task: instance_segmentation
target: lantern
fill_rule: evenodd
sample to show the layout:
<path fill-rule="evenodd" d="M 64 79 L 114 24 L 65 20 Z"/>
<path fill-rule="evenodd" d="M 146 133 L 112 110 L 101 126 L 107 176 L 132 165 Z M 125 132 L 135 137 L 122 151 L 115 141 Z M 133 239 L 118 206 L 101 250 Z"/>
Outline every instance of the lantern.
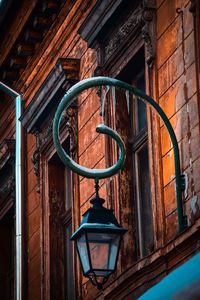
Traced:
<path fill-rule="evenodd" d="M 99 289 L 101 289 L 103 285 L 107 280 L 110 275 L 115 272 L 116 269 L 121 239 L 122 236 L 127 230 L 121 227 L 118 223 L 113 213 L 113 209 L 107 209 L 102 205 L 105 201 L 98 196 L 90 201 L 94 206 L 90 208 L 84 213 L 83 218 L 81 225 L 76 232 L 72 235 L 71 240 L 75 241 L 83 272 L 84 276 L 88 277 L 95 286 Z"/>

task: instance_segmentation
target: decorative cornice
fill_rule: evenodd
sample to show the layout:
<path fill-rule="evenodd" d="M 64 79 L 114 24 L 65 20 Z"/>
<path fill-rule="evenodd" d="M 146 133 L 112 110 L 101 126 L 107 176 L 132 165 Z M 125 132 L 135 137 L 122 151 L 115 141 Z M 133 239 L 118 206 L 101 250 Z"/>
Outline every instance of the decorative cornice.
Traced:
<path fill-rule="evenodd" d="M 154 19 L 156 8 L 156 4 L 155 0 L 146 1 L 146 0 L 135 2 L 129 10 L 130 2 L 128 6 L 127 1 L 120 1 L 118 2 L 109 0 L 105 5 L 104 1 L 98 1 L 88 16 L 83 23 L 79 30 L 79 32 L 84 40 L 88 42 L 88 46 L 98 49 L 103 53 L 103 55 L 99 54 L 98 56 L 99 62 L 98 60 L 99 65 L 106 64 L 121 48 L 126 47 L 125 43 L 140 35 L 144 40 L 146 51 L 146 61 L 149 66 L 152 67 L 155 55 L 154 35 L 152 34 L 151 24 Z M 123 16 L 119 15 L 115 15 L 120 13 L 116 11 L 123 6 Z M 109 24 L 112 24 L 112 19 L 115 25 L 107 26 L 109 20 Z M 125 9 L 128 12 L 125 14 Z M 116 19 L 118 20 L 116 24 Z"/>
<path fill-rule="evenodd" d="M 15 32 L 11 32 L 12 40 L 15 39 L 14 43 L 11 47 L 9 52 L 6 56 L 3 54 L 4 48 L 0 49 L 2 58 L 4 55 L 5 57 L 1 63 L 1 67 L 0 78 L 5 82 L 11 84 L 19 78 L 19 74 L 26 68 L 29 60 L 33 56 L 40 46 L 40 43 L 44 36 L 50 28 L 55 18 L 55 13 L 59 12 L 61 5 L 61 1 L 54 0 L 50 1 L 35 1 L 32 4 L 31 2 L 32 10 L 28 12 L 24 19 L 28 18 L 21 29 L 20 33 L 17 37 Z"/>
<path fill-rule="evenodd" d="M 101 31 L 107 22 L 110 17 L 116 10 L 123 1 L 124 0 L 105 0 L 107 1 L 98 0 L 91 11 L 88 15 L 79 29 L 78 32 L 85 41 L 87 41 L 89 47 L 92 47 L 94 42 Z"/>
<path fill-rule="evenodd" d="M 141 8 L 139 6 L 137 9 L 133 11 L 133 12 L 126 21 L 113 33 L 111 38 L 108 39 L 108 43 L 105 46 L 105 61 L 106 61 L 115 53 L 118 48 L 123 42 L 125 38 L 131 34 L 137 33 L 140 28 L 141 28 L 141 24 L 143 23 L 142 14 Z"/>
<path fill-rule="evenodd" d="M 132 39 L 140 34 L 143 39 L 146 47 L 146 62 L 151 68 L 155 57 L 155 48 L 153 40 L 153 37 L 151 32 L 150 25 L 154 18 L 155 12 L 155 5 L 154 1 L 148 2 L 143 1 L 143 6 L 138 6 L 123 24 L 118 28 L 117 27 L 109 40 L 107 45 L 105 45 L 105 61 L 108 61 L 111 56 L 118 50 L 120 46 L 122 47 L 124 43 L 127 39 Z"/>
<path fill-rule="evenodd" d="M 60 58 L 57 62 L 55 67 L 49 74 L 39 90 L 26 109 L 21 118 L 22 124 L 26 129 L 28 133 L 32 133 L 37 132 L 41 125 L 44 124 L 50 113 L 58 104 L 65 92 L 68 87 L 77 82 L 79 78 L 80 60 L 73 58 Z"/>

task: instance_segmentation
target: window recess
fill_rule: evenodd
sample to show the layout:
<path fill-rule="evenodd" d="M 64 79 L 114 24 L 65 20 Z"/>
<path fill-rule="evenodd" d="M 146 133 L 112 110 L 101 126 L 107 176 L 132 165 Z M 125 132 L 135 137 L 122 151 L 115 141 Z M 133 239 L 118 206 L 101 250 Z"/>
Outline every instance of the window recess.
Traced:
<path fill-rule="evenodd" d="M 52 285 L 51 286 L 51 295 L 52 299 L 57 298 L 67 300 L 75 300 L 75 285 L 74 252 L 73 245 L 70 239 L 72 232 L 72 218 L 73 186 L 72 174 L 70 170 L 63 165 L 56 154 L 48 161 L 48 184 L 50 211 L 50 217 L 49 221 L 50 231 L 50 254 L 51 268 L 50 272 Z M 69 140 L 68 138 L 66 151 L 69 151 Z M 57 288 L 55 290 L 55 284 Z"/>
<path fill-rule="evenodd" d="M 14 287 L 15 279 L 15 214 L 14 212 L 15 198 L 15 141 L 14 139 L 5 140 L 0 146 L 0 236 L 1 240 L 0 253 L 0 294 L 2 299 L 9 300 L 15 300 L 15 285 Z"/>
<path fill-rule="evenodd" d="M 132 172 L 132 183 L 133 187 L 131 199 L 132 199 L 132 204 L 135 208 L 135 222 L 137 230 L 136 231 L 136 252 L 138 258 L 146 255 L 153 251 L 154 247 L 154 240 L 153 217 L 151 193 L 150 181 L 149 160 L 148 137 L 148 132 L 147 109 L 146 104 L 140 99 L 134 98 L 136 97 L 130 94 L 129 109 L 129 119 L 131 130 L 127 131 L 130 150 Z M 145 66 L 144 48 L 142 47 L 119 75 L 118 78 L 142 90 L 146 91 Z M 119 128 L 124 125 L 119 123 Z M 118 102 L 123 101 L 121 98 Z"/>

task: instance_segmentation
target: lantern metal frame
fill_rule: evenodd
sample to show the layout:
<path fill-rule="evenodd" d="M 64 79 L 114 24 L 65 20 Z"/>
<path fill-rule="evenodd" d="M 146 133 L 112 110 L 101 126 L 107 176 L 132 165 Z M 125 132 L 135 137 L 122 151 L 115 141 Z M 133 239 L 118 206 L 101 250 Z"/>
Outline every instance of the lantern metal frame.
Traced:
<path fill-rule="evenodd" d="M 89 201 L 93 206 L 88 209 L 83 215 L 83 218 L 80 226 L 71 237 L 71 240 L 75 241 L 81 265 L 82 271 L 85 277 L 88 277 L 94 286 L 95 285 L 98 289 L 101 289 L 108 279 L 110 275 L 116 271 L 117 264 L 122 236 L 128 230 L 120 226 L 118 222 L 113 213 L 113 209 L 108 209 L 103 206 L 105 200 L 99 197 L 98 191 L 99 189 L 98 181 L 96 181 L 95 187 L 96 193 L 96 197 Z M 115 263 L 114 264 L 114 268 L 110 269 L 101 269 L 93 268 L 88 238 L 88 233 L 92 233 L 117 234 L 119 237 L 119 241 L 118 246 Z M 85 272 L 82 260 L 81 254 L 78 248 L 77 241 L 78 238 L 84 234 L 85 235 L 89 265 L 90 269 L 86 272 Z M 108 272 L 108 274 L 103 276 L 95 274 L 97 271 Z M 104 277 L 100 283 L 97 277 Z"/>

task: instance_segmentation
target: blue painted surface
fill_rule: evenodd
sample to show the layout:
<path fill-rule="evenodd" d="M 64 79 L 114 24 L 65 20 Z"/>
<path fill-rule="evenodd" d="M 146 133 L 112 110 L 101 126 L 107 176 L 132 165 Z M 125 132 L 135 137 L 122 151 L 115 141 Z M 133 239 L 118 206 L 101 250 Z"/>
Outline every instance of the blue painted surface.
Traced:
<path fill-rule="evenodd" d="M 198 253 L 198 254 L 191 258 L 190 260 L 179 267 L 167 276 L 156 285 L 143 294 L 138 300 L 173 300 L 176 294 L 180 292 L 182 292 L 186 289 L 192 289 L 194 284 L 200 282 L 200 253 Z M 179 300 L 183 300 L 185 299 L 181 299 Z"/>

